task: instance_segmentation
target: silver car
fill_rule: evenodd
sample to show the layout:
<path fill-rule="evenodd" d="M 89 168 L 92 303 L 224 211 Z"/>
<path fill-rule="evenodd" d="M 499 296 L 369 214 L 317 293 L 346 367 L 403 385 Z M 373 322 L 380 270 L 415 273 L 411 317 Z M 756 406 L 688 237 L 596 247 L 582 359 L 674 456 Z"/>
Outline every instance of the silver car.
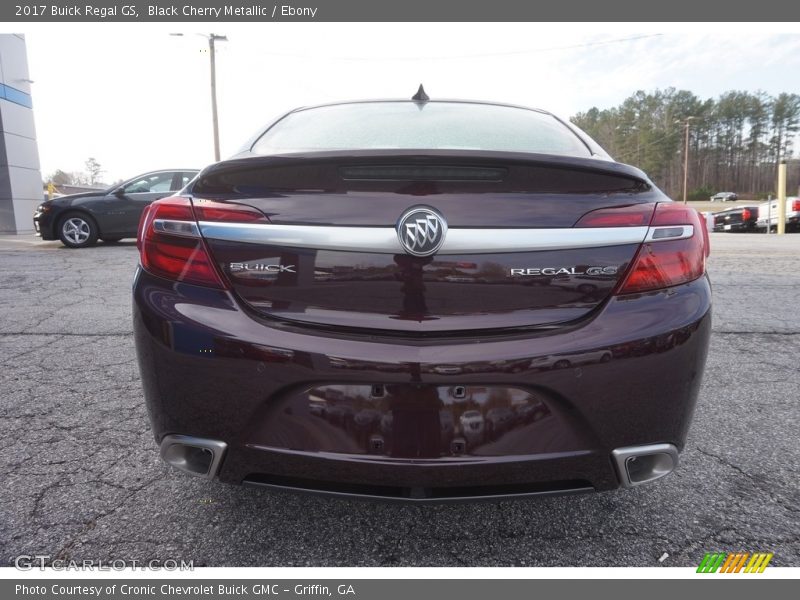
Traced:
<path fill-rule="evenodd" d="M 720 192 L 710 197 L 710 201 L 713 202 L 719 201 L 723 202 L 730 201 L 736 201 L 738 198 L 737 194 L 732 192 Z"/>

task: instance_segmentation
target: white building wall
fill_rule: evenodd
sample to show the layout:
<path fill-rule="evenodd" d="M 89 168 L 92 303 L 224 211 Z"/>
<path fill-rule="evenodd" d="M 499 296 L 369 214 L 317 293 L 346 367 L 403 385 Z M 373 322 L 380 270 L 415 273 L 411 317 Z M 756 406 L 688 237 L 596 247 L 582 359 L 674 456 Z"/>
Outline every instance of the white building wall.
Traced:
<path fill-rule="evenodd" d="M 26 48 L 24 36 L 16 34 L 0 34 L 0 233 L 27 233 L 33 231 L 32 216 L 36 207 L 43 199 L 42 183 L 31 97 L 31 89 L 28 71 Z"/>

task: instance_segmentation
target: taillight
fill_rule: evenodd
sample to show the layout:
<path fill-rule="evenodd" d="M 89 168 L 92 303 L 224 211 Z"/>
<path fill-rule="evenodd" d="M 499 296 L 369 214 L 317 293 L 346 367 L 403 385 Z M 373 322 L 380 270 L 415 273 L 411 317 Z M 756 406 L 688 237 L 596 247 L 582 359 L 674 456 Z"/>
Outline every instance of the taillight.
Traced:
<path fill-rule="evenodd" d="M 226 287 L 213 264 L 205 244 L 200 235 L 190 199 L 185 197 L 173 196 L 153 202 L 144 212 L 141 219 L 137 239 L 142 267 L 149 272 L 172 280 L 222 289 Z"/>
<path fill-rule="evenodd" d="M 619 294 L 636 293 L 664 288 L 681 284 L 697 279 L 705 273 L 705 260 L 710 251 L 707 229 L 703 218 L 695 209 L 679 204 L 659 203 L 656 207 L 647 237 L 639 251 L 627 276 L 617 292 Z"/>
<path fill-rule="evenodd" d="M 195 198 L 192 202 L 195 215 L 198 221 L 227 222 L 252 223 L 267 223 L 269 222 L 265 215 L 253 207 L 242 205 Z"/>
<path fill-rule="evenodd" d="M 792 209 L 791 209 L 793 212 L 800 211 L 800 199 L 794 199 L 792 203 Z"/>
<path fill-rule="evenodd" d="M 742 211 L 742 221 L 746 221 L 750 219 L 752 215 L 750 210 L 746 208 L 745 207 Z"/>
<path fill-rule="evenodd" d="M 637 204 L 616 208 L 605 208 L 592 211 L 583 215 L 575 225 L 576 228 L 595 227 L 622 227 L 645 226 L 649 225 L 652 218 L 655 204 Z"/>

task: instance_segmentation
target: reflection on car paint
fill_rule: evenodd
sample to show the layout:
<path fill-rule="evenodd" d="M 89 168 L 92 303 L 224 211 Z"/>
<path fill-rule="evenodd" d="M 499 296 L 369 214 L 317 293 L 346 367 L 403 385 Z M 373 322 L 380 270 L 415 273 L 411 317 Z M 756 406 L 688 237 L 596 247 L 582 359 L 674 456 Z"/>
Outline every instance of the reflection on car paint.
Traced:
<path fill-rule="evenodd" d="M 452 386 L 422 387 L 414 390 L 414 401 L 409 404 L 403 386 L 386 385 L 386 394 L 376 398 L 373 389 L 364 386 L 330 385 L 315 388 L 306 393 L 306 406 L 308 415 L 325 422 L 326 426 L 335 427 L 353 444 L 341 446 L 340 451 L 403 457 L 414 456 L 445 456 L 455 454 L 480 454 L 482 446 L 502 439 L 506 434 L 524 434 L 526 428 L 551 416 L 551 411 L 545 400 L 522 389 L 479 386 L 466 386 L 464 398 L 456 398 Z M 407 428 L 413 428 L 415 435 L 404 435 Z M 420 438 L 427 441 L 420 444 Z"/>

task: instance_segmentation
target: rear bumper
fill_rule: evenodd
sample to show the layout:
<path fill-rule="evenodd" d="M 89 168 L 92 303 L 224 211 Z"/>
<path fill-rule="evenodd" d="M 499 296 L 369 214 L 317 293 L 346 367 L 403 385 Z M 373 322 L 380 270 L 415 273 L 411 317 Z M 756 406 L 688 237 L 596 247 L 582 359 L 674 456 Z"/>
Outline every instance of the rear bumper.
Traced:
<path fill-rule="evenodd" d="M 615 449 L 652 444 L 683 446 L 695 404 L 705 362 L 710 331 L 711 291 L 706 277 L 665 291 L 611 299 L 590 321 L 568 331 L 508 336 L 429 340 L 344 336 L 258 321 L 240 307 L 231 294 L 163 280 L 139 270 L 134 287 L 134 329 L 144 391 L 157 443 L 172 434 L 220 441 L 226 447 L 216 474 L 221 481 L 334 494 L 417 500 L 444 500 L 614 489 L 622 483 L 612 455 Z"/>
<path fill-rule="evenodd" d="M 794 214 L 787 216 L 785 223 L 787 231 L 796 231 L 800 229 L 800 215 Z M 767 219 L 759 219 L 756 223 L 756 230 L 767 230 Z M 778 223 L 778 218 L 773 216 L 769 224 L 773 229 L 777 227 Z"/>
<path fill-rule="evenodd" d="M 716 232 L 740 232 L 755 231 L 756 227 L 755 222 L 738 222 L 736 223 L 725 223 L 714 226 L 713 231 Z"/>

